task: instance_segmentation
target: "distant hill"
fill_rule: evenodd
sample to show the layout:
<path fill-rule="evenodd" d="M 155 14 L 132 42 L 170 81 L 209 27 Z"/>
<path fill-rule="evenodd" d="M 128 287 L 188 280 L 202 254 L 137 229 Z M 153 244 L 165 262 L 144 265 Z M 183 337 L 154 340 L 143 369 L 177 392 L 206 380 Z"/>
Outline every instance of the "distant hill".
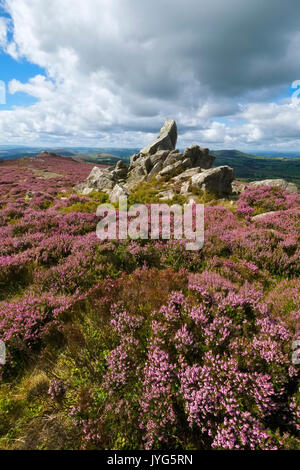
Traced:
<path fill-rule="evenodd" d="M 247 181 L 274 178 L 283 178 L 288 181 L 296 183 L 300 188 L 300 158 L 296 158 L 296 153 L 290 157 L 282 157 L 274 152 L 274 157 L 268 155 L 262 156 L 248 154 L 235 149 L 231 150 L 211 150 L 211 154 L 216 156 L 215 166 L 228 165 L 234 168 L 237 179 Z M 76 161 L 79 161 L 103 165 L 114 165 L 120 159 L 128 163 L 130 156 L 134 153 L 138 153 L 140 149 L 116 148 L 101 148 L 78 147 L 44 149 L 33 147 L 18 147 L 0 146 L 0 161 L 3 160 L 37 156 L 42 150 L 47 150 L 52 153 L 69 157 Z"/>
<path fill-rule="evenodd" d="M 74 160 L 79 160 L 83 162 L 95 163 L 105 165 L 114 165 L 120 160 L 122 160 L 129 164 L 129 156 L 123 156 L 125 155 L 120 156 L 104 153 L 98 153 L 96 154 L 91 154 L 87 155 L 83 154 L 79 154 L 73 157 Z"/>
<path fill-rule="evenodd" d="M 247 154 L 237 150 L 219 150 L 210 152 L 217 157 L 214 166 L 227 165 L 233 167 L 237 178 L 246 181 L 274 178 L 283 178 L 298 185 L 300 188 L 300 158 L 292 158 L 257 156 Z"/>

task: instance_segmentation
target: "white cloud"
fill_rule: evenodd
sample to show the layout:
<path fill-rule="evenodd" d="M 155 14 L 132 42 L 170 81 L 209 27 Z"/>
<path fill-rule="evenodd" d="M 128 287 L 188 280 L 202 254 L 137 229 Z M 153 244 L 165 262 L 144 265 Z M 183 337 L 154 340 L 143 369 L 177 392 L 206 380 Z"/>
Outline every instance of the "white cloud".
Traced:
<path fill-rule="evenodd" d="M 300 10 L 299 1 L 291 0 L 290 9 L 285 9 L 280 0 L 254 0 L 250 2 L 211 0 L 170 0 L 146 2 L 139 0 L 24 0 L 6 0 L 6 7 L 12 18 L 13 39 L 8 45 L 6 36 L 7 20 L 0 19 L 0 46 L 15 58 L 25 59 L 46 69 L 46 76 L 32 77 L 26 84 L 14 79 L 9 85 L 10 93 L 25 92 L 39 100 L 34 105 L 0 112 L 0 136 L 2 143 L 12 142 L 74 145 L 82 143 L 103 146 L 141 146 L 156 133 L 165 117 L 174 117 L 178 122 L 181 135 L 179 145 L 193 142 L 214 147 L 274 147 L 299 148 L 299 111 L 297 103 L 293 106 L 286 102 L 274 103 L 269 102 L 293 81 L 297 79 L 300 30 L 297 20 Z"/>

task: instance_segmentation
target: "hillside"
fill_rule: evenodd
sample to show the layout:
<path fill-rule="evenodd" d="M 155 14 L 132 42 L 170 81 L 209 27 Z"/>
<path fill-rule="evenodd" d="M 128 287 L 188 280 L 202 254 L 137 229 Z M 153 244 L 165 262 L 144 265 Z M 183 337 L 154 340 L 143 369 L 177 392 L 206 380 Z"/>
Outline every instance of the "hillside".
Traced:
<path fill-rule="evenodd" d="M 237 178 L 244 181 L 259 180 L 270 178 L 283 178 L 300 186 L 300 158 L 291 158 L 254 156 L 235 150 L 221 150 L 217 151 L 212 151 L 212 154 L 216 156 L 216 160 L 215 165 L 228 165 L 233 167 Z"/>
<path fill-rule="evenodd" d="M 205 242 L 202 251 L 187 251 L 181 240 L 99 240 L 96 235 L 97 217 L 95 212 L 98 205 L 108 200 L 108 195 L 100 192 L 83 196 L 74 193 L 73 187 L 87 178 L 93 166 L 64 157 L 44 155 L 39 157 L 3 162 L 0 175 L 0 339 L 5 342 L 7 353 L 6 365 L 1 366 L 2 380 L 0 384 L 0 449 L 7 449 L 224 449 L 300 449 L 296 430 L 299 369 L 291 363 L 292 343 L 296 334 L 300 306 L 299 261 L 299 196 L 290 194 L 280 188 L 248 188 L 238 201 L 219 200 L 197 192 L 194 200 L 205 203 Z M 131 195 L 132 202 L 157 202 L 158 189 L 150 183 L 139 183 Z M 273 210 L 269 216 L 257 219 L 252 217 Z"/>

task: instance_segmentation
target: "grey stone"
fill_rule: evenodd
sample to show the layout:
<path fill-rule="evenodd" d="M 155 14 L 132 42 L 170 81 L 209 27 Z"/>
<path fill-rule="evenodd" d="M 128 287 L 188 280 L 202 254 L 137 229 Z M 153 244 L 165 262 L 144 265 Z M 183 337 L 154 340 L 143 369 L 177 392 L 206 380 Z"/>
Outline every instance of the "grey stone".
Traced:
<path fill-rule="evenodd" d="M 198 174 L 192 176 L 191 181 L 193 186 L 204 191 L 209 191 L 219 196 L 228 195 L 232 193 L 232 183 L 234 179 L 234 173 L 233 169 L 227 166 L 223 166 L 212 169 L 205 170 Z"/>
<path fill-rule="evenodd" d="M 183 183 L 181 187 L 180 194 L 184 195 L 185 196 L 189 193 L 190 183 L 190 181 L 187 181 Z"/>
<path fill-rule="evenodd" d="M 94 167 L 92 170 L 85 183 L 82 183 L 74 188 L 78 193 L 86 195 L 90 194 L 93 190 L 100 191 L 108 192 L 112 190 L 114 186 L 116 181 L 113 173 L 105 169 L 101 169 L 98 167 Z"/>
<path fill-rule="evenodd" d="M 160 161 L 158 161 L 154 166 L 150 172 L 147 177 L 147 180 L 150 180 L 157 174 L 161 171 L 163 167 L 163 163 Z"/>
<path fill-rule="evenodd" d="M 271 215 L 277 212 L 278 211 L 272 211 L 268 212 L 256 215 L 256 216 L 251 217 L 251 221 L 252 219 L 253 221 L 261 219 L 265 217 L 266 216 Z"/>
<path fill-rule="evenodd" d="M 215 161 L 215 157 L 211 155 L 209 155 L 209 149 L 205 148 L 201 148 L 201 147 L 197 145 L 193 145 L 187 148 L 186 147 L 184 154 L 184 158 L 189 158 L 191 161 L 193 167 L 200 167 L 204 169 L 210 169 Z"/>
<path fill-rule="evenodd" d="M 201 168 L 197 167 L 193 168 L 190 168 L 181 173 L 173 178 L 174 181 L 179 181 L 191 178 L 193 176 L 200 173 L 202 171 Z"/>
<path fill-rule="evenodd" d="M 153 167 L 158 161 L 164 162 L 167 157 L 168 157 L 169 153 L 168 149 L 163 151 L 159 151 L 154 154 L 150 156 L 150 160 Z"/>
<path fill-rule="evenodd" d="M 113 189 L 109 197 L 109 198 L 112 203 L 116 203 L 118 202 L 120 197 L 124 197 L 124 196 L 128 197 L 130 193 L 129 192 L 128 190 L 121 185 L 120 184 L 116 184 Z"/>
<path fill-rule="evenodd" d="M 282 179 L 266 179 L 266 180 L 250 182 L 249 186 L 255 187 L 268 186 L 275 187 L 279 187 L 291 193 L 298 193 L 298 189 L 296 185 L 293 183 L 287 182 L 286 180 Z"/>
<path fill-rule="evenodd" d="M 177 126 L 174 120 L 169 119 L 165 121 L 165 122 L 162 128 L 161 128 L 159 136 L 153 142 L 142 149 L 140 153 L 144 155 L 152 155 L 159 150 L 171 150 L 175 149 L 177 141 Z"/>
<path fill-rule="evenodd" d="M 232 185 L 232 193 L 235 195 L 239 196 L 247 187 L 248 186 L 239 182 L 233 182 Z"/>
<path fill-rule="evenodd" d="M 177 153 L 179 152 L 175 153 L 171 152 L 166 159 L 165 158 L 164 165 L 165 167 L 176 163 L 177 162 L 182 160 L 183 158 L 183 154 Z"/>
<path fill-rule="evenodd" d="M 179 170 L 182 169 L 182 162 L 180 161 L 177 162 L 171 165 L 169 165 L 165 167 L 161 170 L 160 175 L 161 177 L 165 176 L 170 175 L 174 172 Z"/>
<path fill-rule="evenodd" d="M 182 162 L 182 167 L 184 170 L 192 167 L 192 163 L 190 159 L 189 158 L 185 158 Z"/>
<path fill-rule="evenodd" d="M 173 199 L 175 195 L 174 191 L 170 189 L 170 190 L 163 191 L 161 194 L 160 192 L 159 199 L 163 201 L 166 200 L 171 200 Z"/>
<path fill-rule="evenodd" d="M 78 193 L 86 196 L 95 191 L 95 189 L 87 186 L 86 182 L 84 183 L 82 183 L 74 187 L 74 190 Z"/>

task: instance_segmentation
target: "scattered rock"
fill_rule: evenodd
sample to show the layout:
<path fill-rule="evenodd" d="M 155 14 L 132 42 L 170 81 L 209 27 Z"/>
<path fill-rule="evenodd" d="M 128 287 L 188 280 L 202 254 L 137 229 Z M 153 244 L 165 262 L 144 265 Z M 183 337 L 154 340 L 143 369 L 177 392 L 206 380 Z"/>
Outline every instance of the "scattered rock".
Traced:
<path fill-rule="evenodd" d="M 293 183 L 287 182 L 286 180 L 282 179 L 266 179 L 266 180 L 250 182 L 248 186 L 255 187 L 268 186 L 275 187 L 279 187 L 286 190 L 287 191 L 293 193 L 298 193 L 298 189 L 296 185 Z"/>
<path fill-rule="evenodd" d="M 181 195 L 186 196 L 189 192 L 190 185 L 190 181 L 187 181 L 183 183 L 181 187 L 180 194 L 183 194 Z"/>
<path fill-rule="evenodd" d="M 160 193 L 159 198 L 159 199 L 163 201 L 164 200 L 172 200 L 174 198 L 175 194 L 173 190 L 167 190 Z"/>
<path fill-rule="evenodd" d="M 238 196 L 247 189 L 247 185 L 243 184 L 239 182 L 236 181 L 232 183 L 232 191 L 233 195 L 237 195 Z"/>
<path fill-rule="evenodd" d="M 251 220 L 258 220 L 264 218 L 265 216 L 273 214 L 277 212 L 278 211 L 269 211 L 271 212 L 267 212 L 260 214 L 259 214 L 255 216 L 251 217 Z"/>

